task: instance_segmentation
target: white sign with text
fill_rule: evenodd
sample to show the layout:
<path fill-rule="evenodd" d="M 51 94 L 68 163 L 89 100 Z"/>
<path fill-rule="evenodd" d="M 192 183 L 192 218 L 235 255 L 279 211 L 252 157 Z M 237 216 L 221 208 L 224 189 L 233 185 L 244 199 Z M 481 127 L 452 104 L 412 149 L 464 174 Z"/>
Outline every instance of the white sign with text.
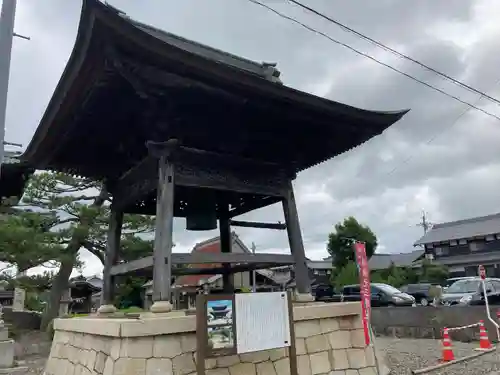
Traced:
<path fill-rule="evenodd" d="M 266 293 L 243 293 L 235 295 L 236 344 L 238 354 L 285 347 L 289 347 L 291 342 L 290 327 L 290 322 L 287 293 L 283 292 L 268 292 Z"/>

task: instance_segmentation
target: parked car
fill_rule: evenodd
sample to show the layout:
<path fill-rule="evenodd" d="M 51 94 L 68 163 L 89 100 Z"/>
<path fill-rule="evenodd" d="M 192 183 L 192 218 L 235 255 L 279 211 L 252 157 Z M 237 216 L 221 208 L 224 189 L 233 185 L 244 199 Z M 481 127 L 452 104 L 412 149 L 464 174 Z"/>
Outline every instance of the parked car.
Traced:
<path fill-rule="evenodd" d="M 485 303 L 485 298 L 482 287 L 480 277 L 476 277 L 474 278 L 468 278 L 456 281 L 444 292 L 440 300 L 441 304 L 446 306 L 461 305 L 480 305 Z M 485 281 L 486 295 L 490 304 L 500 304 L 500 279 L 496 278 L 486 278 Z"/>
<path fill-rule="evenodd" d="M 423 306 L 427 306 L 433 302 L 433 297 L 431 297 L 429 292 L 431 287 L 439 284 L 427 283 L 418 283 L 416 284 L 409 284 L 401 287 L 400 289 L 401 291 L 410 295 L 414 297 L 417 303 Z"/>
<path fill-rule="evenodd" d="M 443 288 L 444 291 L 456 282 L 462 280 L 470 280 L 476 278 L 475 276 L 470 276 L 468 277 L 458 277 L 450 278 L 446 279 L 444 283 L 442 284 Z"/>
<path fill-rule="evenodd" d="M 319 285 L 315 288 L 314 293 L 315 299 L 316 301 L 320 301 L 331 302 L 335 295 L 336 295 L 335 290 L 331 285 Z"/>
<path fill-rule="evenodd" d="M 371 286 L 371 304 L 373 307 L 386 306 L 411 306 L 416 304 L 415 298 L 408 294 L 403 292 L 396 288 L 387 284 L 377 283 L 373 283 Z M 355 285 L 350 285 L 344 286 L 342 293 L 343 301 L 361 301 L 360 287 L 358 283 Z"/>

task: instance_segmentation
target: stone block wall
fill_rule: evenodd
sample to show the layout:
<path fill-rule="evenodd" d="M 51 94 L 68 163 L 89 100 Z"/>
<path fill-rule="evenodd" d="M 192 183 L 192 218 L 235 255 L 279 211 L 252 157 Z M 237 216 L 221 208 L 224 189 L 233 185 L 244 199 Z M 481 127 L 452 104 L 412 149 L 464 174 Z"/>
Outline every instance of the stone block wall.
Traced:
<path fill-rule="evenodd" d="M 168 317 L 145 317 L 138 320 L 90 318 L 80 319 L 61 319 L 56 322 L 54 339 L 45 374 L 54 375 L 196 375 L 196 325 L 195 316 L 177 316 Z M 326 305 L 296 307 L 294 311 L 298 375 L 375 375 L 375 358 L 372 348 L 366 347 L 357 304 L 340 304 L 334 309 Z M 206 359 L 206 375 L 290 375 L 288 349 L 280 348 L 265 351 Z M 382 374 L 387 374 L 389 369 L 383 369 Z M 346 315 L 330 316 L 339 313 Z"/>

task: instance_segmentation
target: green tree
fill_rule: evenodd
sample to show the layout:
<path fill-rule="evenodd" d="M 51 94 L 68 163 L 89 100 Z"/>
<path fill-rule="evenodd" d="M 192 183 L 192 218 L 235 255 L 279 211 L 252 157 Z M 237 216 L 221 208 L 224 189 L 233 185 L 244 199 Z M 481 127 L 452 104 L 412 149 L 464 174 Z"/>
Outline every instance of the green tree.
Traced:
<path fill-rule="evenodd" d="M 334 266 L 337 274 L 339 272 L 350 262 L 355 261 L 353 246 L 353 240 L 364 242 L 366 247 L 366 252 L 368 259 L 373 255 L 377 247 L 377 239 L 375 235 L 369 227 L 361 224 L 353 217 L 348 217 L 341 223 L 335 224 L 335 231 L 329 234 L 328 240 L 327 249 L 332 258 L 333 267 Z"/>
<path fill-rule="evenodd" d="M 46 233 L 48 238 L 40 237 L 40 241 L 46 245 L 55 246 L 57 251 L 46 256 L 58 264 L 59 268 L 53 279 L 48 300 L 48 305 L 42 320 L 42 328 L 45 328 L 58 313 L 62 293 L 69 283 L 69 279 L 74 267 L 78 265 L 78 255 L 80 249 L 85 248 L 104 262 L 106 247 L 106 242 L 110 212 L 109 206 L 111 198 L 103 185 L 98 182 L 61 173 L 40 173 L 32 176 L 26 188 L 21 205 L 18 209 L 23 216 L 27 209 L 42 214 L 47 221 L 42 226 L 42 232 Z M 150 255 L 152 248 L 152 242 L 146 238 L 154 230 L 154 217 L 139 215 L 125 215 L 123 222 L 122 241 L 124 250 L 131 249 L 122 253 L 124 260 L 130 260 L 140 256 Z M 147 236 L 142 239 L 140 235 Z"/>
<path fill-rule="evenodd" d="M 16 267 L 18 272 L 22 272 L 50 261 L 57 258 L 62 249 L 62 245 L 58 241 L 58 235 L 50 231 L 55 219 L 53 215 L 43 213 L 18 210 L 14 210 L 0 220 L 0 261 L 7 263 L 11 266 Z"/>
<path fill-rule="evenodd" d="M 359 276 L 357 267 L 356 262 L 350 261 L 335 274 L 332 274 L 332 280 L 331 278 L 332 283 L 336 289 L 336 290 L 340 290 L 343 286 L 353 284 L 359 284 Z"/>
<path fill-rule="evenodd" d="M 449 275 L 448 269 L 444 266 L 432 263 L 428 260 L 424 260 L 422 263 L 422 266 L 420 270 L 419 281 L 422 282 L 436 283 L 440 283 L 447 279 Z"/>

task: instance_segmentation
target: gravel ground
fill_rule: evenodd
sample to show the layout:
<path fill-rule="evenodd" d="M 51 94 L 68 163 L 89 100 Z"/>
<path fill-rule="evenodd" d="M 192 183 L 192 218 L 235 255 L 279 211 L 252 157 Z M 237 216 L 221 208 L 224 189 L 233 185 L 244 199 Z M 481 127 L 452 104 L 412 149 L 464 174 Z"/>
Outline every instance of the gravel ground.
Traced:
<path fill-rule="evenodd" d="M 43 373 L 45 367 L 45 363 L 47 358 L 44 356 L 36 355 L 26 357 L 26 358 L 18 362 L 18 366 L 26 369 L 22 370 L 23 371 L 18 370 L 12 374 L 19 375 L 32 375 L 34 374 L 39 375 Z"/>
<path fill-rule="evenodd" d="M 441 345 L 439 340 L 417 339 L 399 339 L 383 337 L 377 337 L 376 346 L 387 355 L 387 364 L 392 370 L 391 375 L 406 375 L 412 373 L 407 369 L 417 369 L 440 363 L 439 362 L 441 355 Z M 451 365 L 449 367 L 431 372 L 428 374 L 437 375 L 495 375 L 500 368 L 500 351 L 485 355 L 469 361 L 457 364 Z M 456 358 L 462 357 L 475 353 L 474 348 L 478 347 L 478 343 L 469 343 L 453 342 L 453 350 Z"/>

